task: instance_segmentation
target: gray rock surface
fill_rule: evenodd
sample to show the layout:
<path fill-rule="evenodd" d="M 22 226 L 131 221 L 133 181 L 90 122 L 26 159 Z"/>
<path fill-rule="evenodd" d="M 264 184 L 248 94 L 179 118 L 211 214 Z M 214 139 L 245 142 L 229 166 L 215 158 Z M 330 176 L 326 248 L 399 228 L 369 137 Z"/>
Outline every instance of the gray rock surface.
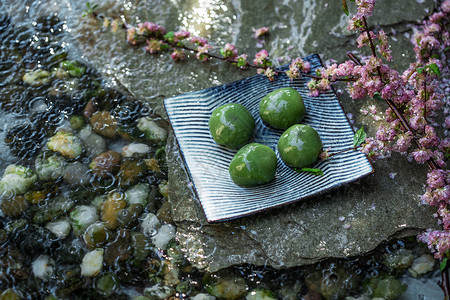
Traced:
<path fill-rule="evenodd" d="M 410 235 L 437 225 L 430 208 L 419 205 L 426 174 L 426 167 L 410 163 L 402 156 L 375 163 L 375 174 L 325 195 L 246 218 L 214 225 L 207 224 L 192 189 L 172 134 L 168 142 L 169 179 L 170 187 L 169 196 L 178 237 L 192 263 L 200 269 L 215 271 L 230 265 L 248 263 L 283 268 L 313 263 L 328 257 L 348 257 L 362 254 L 373 249 L 381 242 L 394 237 Z M 355 37 L 346 30 L 346 16 L 342 13 L 340 1 L 244 1 L 240 0 L 220 1 L 157 1 L 145 0 L 132 5 L 106 1 L 99 7 L 106 15 L 115 16 L 124 15 L 130 24 L 138 20 L 154 21 L 172 30 L 178 30 L 175 24 L 220 43 L 231 42 L 251 55 L 260 50 L 260 45 L 251 37 L 253 28 L 269 25 L 271 34 L 263 46 L 275 57 L 300 56 L 318 52 L 325 60 L 332 58 L 343 61 L 348 50 L 355 50 Z M 193 59 L 180 63 L 172 63 L 169 55 L 148 55 L 140 48 L 134 48 L 125 43 L 125 33 L 113 33 L 102 28 L 99 21 L 75 17 L 73 11 L 68 16 L 68 25 L 72 28 L 73 42 L 81 51 L 80 55 L 110 78 L 112 83 L 124 86 L 139 99 L 149 102 L 161 115 L 166 116 L 161 101 L 167 97 L 233 81 L 252 75 L 253 71 L 238 72 L 232 66 L 217 62 L 202 64 Z M 377 12 L 370 23 L 379 25 L 394 38 L 395 64 L 403 70 L 414 57 L 409 40 L 413 25 L 434 9 L 435 4 L 432 0 L 416 1 L 397 1 L 381 0 L 377 2 Z M 365 125 L 372 133 L 376 125 L 372 119 L 360 115 L 359 110 L 372 102 L 355 101 L 341 97 L 345 110 L 355 115 L 355 126 Z M 81 13 L 84 3 L 74 3 L 70 8 Z M 376 103 L 380 110 L 385 108 L 383 103 Z M 389 177 L 391 173 L 396 173 L 394 180 Z M 289 62 L 281 60 L 279 64 Z"/>

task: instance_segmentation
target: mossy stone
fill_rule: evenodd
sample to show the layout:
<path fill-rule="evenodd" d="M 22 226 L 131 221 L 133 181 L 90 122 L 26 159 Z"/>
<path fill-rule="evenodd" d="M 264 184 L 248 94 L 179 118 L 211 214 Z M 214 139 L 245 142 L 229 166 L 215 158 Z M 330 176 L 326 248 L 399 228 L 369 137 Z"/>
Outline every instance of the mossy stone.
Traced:
<path fill-rule="evenodd" d="M 284 130 L 295 124 L 296 124 L 302 121 L 305 115 L 305 106 L 302 97 L 295 89 L 289 87 L 287 88 L 283 88 L 273 91 L 267 95 L 260 101 L 259 108 L 259 113 L 264 122 L 274 128 Z"/>
<path fill-rule="evenodd" d="M 296 124 L 287 129 L 281 136 L 278 142 L 278 150 L 283 161 L 290 167 L 301 168 L 308 167 L 316 161 L 320 153 L 323 146 L 319 135 L 316 130 L 309 126 L 308 125 Z"/>
<path fill-rule="evenodd" d="M 244 145 L 252 137 L 255 126 L 255 122 L 251 114 L 243 105 L 231 103 L 219 107 L 214 110 L 209 121 L 209 129 L 214 140 L 219 144 L 232 149 L 238 149 Z"/>
<path fill-rule="evenodd" d="M 232 180 L 239 186 L 257 186 L 269 182 L 274 178 L 277 164 L 277 157 L 273 150 L 267 146 L 256 143 L 252 143 L 243 147 L 236 153 L 231 162 L 229 168 L 229 172 Z"/>

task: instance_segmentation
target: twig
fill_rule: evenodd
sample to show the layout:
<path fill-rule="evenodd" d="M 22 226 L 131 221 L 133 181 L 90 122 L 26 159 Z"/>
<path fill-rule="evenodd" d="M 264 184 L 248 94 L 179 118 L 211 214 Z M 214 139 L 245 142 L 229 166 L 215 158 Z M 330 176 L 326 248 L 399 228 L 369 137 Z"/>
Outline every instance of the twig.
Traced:
<path fill-rule="evenodd" d="M 417 136 L 415 132 L 408 123 L 402 114 L 397 108 L 394 103 L 390 99 L 386 99 L 382 98 L 389 106 L 398 118 L 405 129 L 413 134 L 413 136 Z M 376 58 L 376 54 L 375 47 L 372 40 L 365 17 L 363 17 L 364 24 L 365 30 L 367 33 L 369 39 L 370 47 L 372 51 L 372 55 Z M 428 163 L 430 168 L 434 170 L 439 168 L 437 164 L 432 157 L 427 161 Z M 383 81 L 380 67 L 377 67 L 378 75 L 379 75 L 381 80 Z M 415 144 L 418 148 L 422 148 L 422 147 L 415 138 L 413 140 Z"/>
<path fill-rule="evenodd" d="M 370 33 L 367 23 L 367 22 L 364 16 L 363 15 L 363 20 L 365 29 L 368 36 L 369 41 L 371 50 L 372 50 L 372 54 L 375 58 L 377 57 L 376 54 L 375 47 L 372 39 Z M 379 66 L 378 65 L 377 70 L 378 74 L 380 78 L 380 80 L 383 80 L 381 70 Z"/>
<path fill-rule="evenodd" d="M 354 150 L 356 150 L 361 147 L 363 146 L 359 145 L 354 147 L 353 147 L 339 151 L 340 152 L 330 153 L 328 154 L 327 158 L 329 158 L 337 155 L 343 153 Z"/>
<path fill-rule="evenodd" d="M 351 52 L 347 52 L 347 56 L 356 64 L 358 65 L 362 65 L 361 61 Z"/>
<path fill-rule="evenodd" d="M 197 49 L 175 43 L 170 42 L 165 39 L 162 40 L 173 48 L 177 48 L 186 50 L 195 53 L 199 52 Z M 213 58 L 231 63 L 238 63 L 235 59 L 228 58 L 221 56 L 216 55 L 209 53 L 202 53 L 209 58 Z M 247 62 L 245 66 L 256 69 L 267 69 L 271 66 L 260 66 L 252 64 Z M 337 78 L 333 81 L 346 82 L 353 82 L 358 80 L 355 78 Z M 318 76 L 307 74 L 302 72 L 302 76 L 318 80 L 323 78 Z M 97 19 L 105 20 L 106 18 L 105 16 L 94 11 L 92 14 Z M 125 30 L 129 28 L 129 26 L 124 20 L 121 28 Z M 278 73 L 285 72 L 282 70 L 274 67 L 274 72 Z"/>
<path fill-rule="evenodd" d="M 427 90 L 426 79 L 424 79 L 424 93 L 425 99 L 424 103 L 425 101 L 424 106 L 424 117 L 426 121 L 427 113 L 427 109 L 426 105 L 427 99 Z"/>
<path fill-rule="evenodd" d="M 447 265 L 441 272 L 441 277 L 442 281 L 438 283 L 438 284 L 443 291 L 444 293 L 444 300 L 449 300 L 450 298 L 450 288 L 449 273 L 449 269 Z"/>

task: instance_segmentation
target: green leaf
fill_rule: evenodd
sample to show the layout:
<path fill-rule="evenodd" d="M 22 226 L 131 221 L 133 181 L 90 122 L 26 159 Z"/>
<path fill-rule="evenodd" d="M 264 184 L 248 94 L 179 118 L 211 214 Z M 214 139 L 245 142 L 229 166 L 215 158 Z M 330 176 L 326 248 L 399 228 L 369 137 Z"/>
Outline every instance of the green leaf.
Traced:
<path fill-rule="evenodd" d="M 348 8 L 346 0 L 342 0 L 342 8 L 345 14 L 348 16 L 349 14 Z"/>
<path fill-rule="evenodd" d="M 166 40 L 171 43 L 175 42 L 174 41 L 174 36 L 175 38 L 174 31 L 169 31 L 171 32 L 168 32 L 162 37 Z"/>
<path fill-rule="evenodd" d="M 421 74 L 424 70 L 424 68 L 422 67 L 418 68 L 417 69 L 417 73 Z"/>
<path fill-rule="evenodd" d="M 245 59 L 241 57 L 239 57 L 236 64 L 237 67 L 243 67 L 247 65 L 247 63 Z"/>
<path fill-rule="evenodd" d="M 86 8 L 83 12 L 83 15 L 82 16 L 84 17 L 90 14 L 95 13 L 93 12 L 97 9 L 98 5 L 99 4 L 92 4 L 89 2 L 86 3 Z"/>
<path fill-rule="evenodd" d="M 427 64 L 427 69 L 431 70 L 434 73 L 438 76 L 442 75 L 441 74 L 438 66 L 436 65 L 438 64 L 433 63 L 428 65 Z"/>
<path fill-rule="evenodd" d="M 441 59 L 439 55 L 439 54 L 436 53 L 432 55 L 431 58 L 440 59 Z"/>
<path fill-rule="evenodd" d="M 440 269 L 442 273 L 446 267 L 448 259 L 446 256 L 441 262 L 440 265 Z"/>
<path fill-rule="evenodd" d="M 324 175 L 323 171 L 317 168 L 304 168 L 300 169 L 300 171 L 305 172 L 307 172 L 317 176 L 322 176 Z"/>
<path fill-rule="evenodd" d="M 356 133 L 355 133 L 353 142 L 353 146 L 356 147 L 362 144 L 365 140 L 367 136 L 367 135 L 364 130 L 362 126 Z"/>
<path fill-rule="evenodd" d="M 377 91 L 374 95 L 374 99 L 379 100 L 383 100 L 381 96 Z"/>

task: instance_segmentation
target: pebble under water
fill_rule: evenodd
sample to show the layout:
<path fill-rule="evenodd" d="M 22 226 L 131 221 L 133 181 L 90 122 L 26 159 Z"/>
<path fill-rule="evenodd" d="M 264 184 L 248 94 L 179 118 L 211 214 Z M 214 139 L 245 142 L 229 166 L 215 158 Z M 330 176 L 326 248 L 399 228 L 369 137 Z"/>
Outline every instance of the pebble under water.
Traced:
<path fill-rule="evenodd" d="M 393 241 L 381 246 L 370 255 L 344 260 L 327 260 L 314 265 L 283 270 L 248 265 L 225 269 L 212 274 L 199 271 L 189 264 L 175 238 L 176 227 L 171 218 L 170 206 L 167 200 L 167 166 L 165 160 L 165 144 L 169 128 L 167 123 L 153 111 L 152 107 L 135 99 L 127 91 L 114 87 L 95 70 L 79 58 L 65 46 L 63 21 L 53 14 L 36 19 L 27 26 L 14 24 L 10 15 L 0 13 L 0 167 L 2 175 L 0 182 L 0 299 L 215 299 L 373 299 L 440 299 L 443 295 L 436 283 L 439 276 L 438 266 L 425 248 L 417 245 L 415 238 Z"/>

